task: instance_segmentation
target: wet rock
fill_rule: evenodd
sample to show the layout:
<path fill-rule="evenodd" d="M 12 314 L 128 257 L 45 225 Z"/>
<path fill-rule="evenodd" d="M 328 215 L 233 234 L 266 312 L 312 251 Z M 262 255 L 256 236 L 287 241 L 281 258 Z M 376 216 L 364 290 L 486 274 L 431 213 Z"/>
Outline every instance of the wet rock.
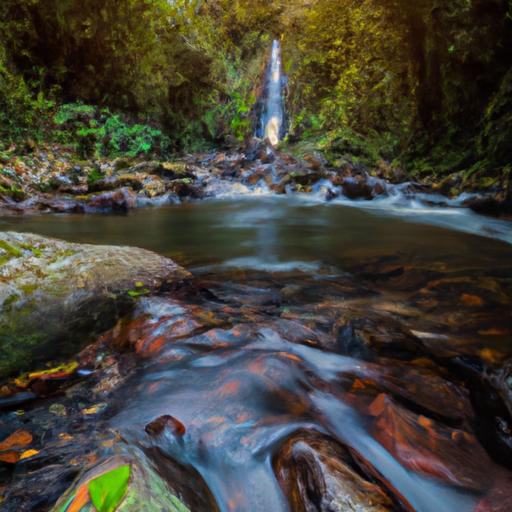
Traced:
<path fill-rule="evenodd" d="M 315 183 L 320 180 L 324 177 L 322 173 L 316 171 L 304 170 L 297 170 L 290 173 L 289 177 L 289 181 L 302 186 L 303 187 L 307 186 L 311 186 Z"/>
<path fill-rule="evenodd" d="M 300 432 L 287 441 L 274 459 L 274 468 L 281 486 L 294 512 L 350 512 L 380 512 L 394 510 L 393 502 L 381 488 L 365 479 L 358 471 L 349 453 L 340 445 L 327 437 L 316 433 Z"/>
<path fill-rule="evenodd" d="M 374 425 L 374 437 L 399 461 L 410 470 L 432 476 L 448 484 L 477 491 L 484 490 L 492 477 L 493 464 L 473 433 L 466 430 L 449 427 L 429 417 L 409 411 L 397 403 L 383 392 L 369 406 L 368 413 L 375 418 Z"/>
<path fill-rule="evenodd" d="M 126 212 L 136 207 L 137 202 L 135 193 L 130 188 L 124 188 L 113 191 L 97 194 L 89 197 L 86 202 L 86 208 L 88 211 L 113 212 Z"/>
<path fill-rule="evenodd" d="M 57 199 L 45 200 L 41 201 L 40 206 L 48 209 L 56 213 L 82 213 L 86 210 L 83 202 L 71 199 L 61 198 L 55 198 Z"/>
<path fill-rule="evenodd" d="M 147 425 L 146 424 L 145 430 L 150 436 L 155 437 L 160 435 L 167 429 L 172 433 L 177 436 L 183 436 L 186 430 L 184 425 L 178 420 L 172 416 L 168 415 L 163 415 L 158 418 Z"/>
<path fill-rule="evenodd" d="M 342 354 L 360 358 L 370 361 L 374 359 L 376 355 L 381 356 L 407 360 L 421 355 L 424 349 L 421 340 L 412 335 L 400 322 L 384 314 L 373 315 L 369 317 L 361 313 L 349 312 L 341 317 L 338 321 L 339 328 L 337 333 L 338 349 Z"/>
<path fill-rule="evenodd" d="M 187 277 L 188 273 L 169 259 L 141 249 L 126 247 L 100 246 L 74 244 L 35 235 L 5 232 L 0 234 L 0 305 L 0 376 L 25 369 L 54 357 L 66 357 L 76 352 L 85 341 L 95 337 L 114 325 L 118 318 L 129 310 L 137 296 L 151 293 Z"/>
<path fill-rule="evenodd" d="M 342 183 L 343 191 L 344 195 L 350 199 L 360 199 L 371 200 L 374 196 L 373 188 L 363 176 L 358 176 L 354 177 L 348 177 L 344 179 Z"/>
<path fill-rule="evenodd" d="M 496 194 L 483 196 L 476 196 L 469 199 L 464 202 L 463 205 L 470 208 L 477 213 L 495 216 L 512 215 L 512 196 L 508 196 L 503 192 L 501 192 Z"/>
<path fill-rule="evenodd" d="M 198 199 L 204 196 L 202 189 L 198 186 L 189 183 L 188 179 L 174 181 L 169 185 L 168 190 L 175 194 L 180 198 L 189 198 Z"/>
<path fill-rule="evenodd" d="M 263 162 L 267 161 L 268 162 L 272 160 L 274 155 L 274 151 L 271 146 L 264 141 L 259 139 L 253 138 L 246 147 L 245 152 L 245 158 L 247 162 L 254 162 L 258 160 Z"/>
<path fill-rule="evenodd" d="M 510 418 L 512 418 L 512 359 L 508 359 L 497 371 L 495 371 L 491 377 L 491 381 L 500 394 L 509 412 Z"/>
<path fill-rule="evenodd" d="M 67 508 L 68 503 L 73 510 L 94 510 L 88 490 L 89 483 L 96 478 L 122 466 L 129 465 L 130 473 L 126 494 L 115 510 L 119 512 L 138 512 L 144 510 L 148 510 L 172 512 L 189 512 L 190 508 L 184 503 L 176 483 L 163 478 L 161 473 L 147 457 L 141 451 L 134 453 L 128 453 L 122 456 L 113 457 L 83 474 L 73 486 L 59 499 L 52 511 L 57 512 Z M 212 508 L 201 506 L 192 509 L 201 512 L 208 510 L 218 510 L 214 504 Z"/>
<path fill-rule="evenodd" d="M 323 170 L 328 165 L 327 161 L 320 153 L 316 152 L 314 153 L 309 153 L 303 156 L 303 160 L 307 163 L 308 167 L 315 171 Z"/>

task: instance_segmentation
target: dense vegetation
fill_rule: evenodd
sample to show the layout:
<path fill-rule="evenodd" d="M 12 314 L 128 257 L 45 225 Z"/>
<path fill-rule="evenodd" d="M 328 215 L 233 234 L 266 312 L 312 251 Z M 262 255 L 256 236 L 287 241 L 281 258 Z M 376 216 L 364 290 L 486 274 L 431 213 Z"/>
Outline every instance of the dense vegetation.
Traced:
<path fill-rule="evenodd" d="M 283 39 L 285 66 L 289 79 L 287 102 L 291 142 L 312 143 L 334 157 L 350 153 L 354 159 L 374 164 L 382 157 L 390 161 L 397 159 L 416 175 L 438 175 L 461 170 L 464 177 L 508 177 L 512 158 L 511 96 L 512 80 L 512 2 L 508 0 L 289 0 L 80 0 L 3 0 L 0 6 L 0 135 L 4 142 L 29 138 L 78 144 L 81 151 L 105 154 L 163 152 L 197 149 L 220 142 L 246 139 L 254 129 L 253 110 L 272 37 Z M 63 134 L 62 103 L 66 112 L 74 110 Z"/>

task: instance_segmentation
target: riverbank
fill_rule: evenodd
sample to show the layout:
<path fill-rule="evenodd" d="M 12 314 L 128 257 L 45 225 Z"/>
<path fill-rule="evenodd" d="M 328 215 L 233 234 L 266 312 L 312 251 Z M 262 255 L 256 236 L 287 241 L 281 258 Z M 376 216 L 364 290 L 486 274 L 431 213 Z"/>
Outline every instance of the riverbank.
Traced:
<path fill-rule="evenodd" d="M 126 212 L 138 207 L 158 206 L 221 196 L 226 194 L 241 195 L 255 192 L 281 194 L 316 194 L 328 201 L 338 198 L 359 201 L 370 201 L 398 195 L 425 205 L 464 208 L 468 208 L 480 214 L 506 218 L 512 218 L 512 197 L 506 183 L 501 184 L 494 181 L 486 188 L 481 183 L 465 182 L 460 175 L 454 174 L 434 183 L 430 177 L 423 181 L 407 181 L 404 172 L 382 161 L 376 168 L 345 162 L 328 162 L 319 152 L 303 153 L 294 157 L 291 151 L 278 150 L 255 139 L 248 146 L 227 151 L 188 155 L 176 161 L 144 161 L 129 158 L 81 160 L 73 150 L 53 145 L 33 148 L 21 155 L 4 156 L 0 171 L 0 213 L 4 215 L 38 213 L 71 213 Z"/>

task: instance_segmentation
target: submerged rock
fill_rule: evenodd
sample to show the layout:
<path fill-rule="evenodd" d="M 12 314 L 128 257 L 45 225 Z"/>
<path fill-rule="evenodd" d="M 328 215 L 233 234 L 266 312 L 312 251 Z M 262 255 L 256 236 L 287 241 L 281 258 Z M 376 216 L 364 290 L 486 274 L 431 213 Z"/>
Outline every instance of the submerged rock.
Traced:
<path fill-rule="evenodd" d="M 31 234 L 5 232 L 0 234 L 0 377 L 16 371 L 28 369 L 35 363 L 75 353 L 84 343 L 113 326 L 119 317 L 128 311 L 138 296 L 146 295 L 183 280 L 190 275 L 171 260 L 142 249 L 127 247 L 101 246 L 68 243 Z"/>

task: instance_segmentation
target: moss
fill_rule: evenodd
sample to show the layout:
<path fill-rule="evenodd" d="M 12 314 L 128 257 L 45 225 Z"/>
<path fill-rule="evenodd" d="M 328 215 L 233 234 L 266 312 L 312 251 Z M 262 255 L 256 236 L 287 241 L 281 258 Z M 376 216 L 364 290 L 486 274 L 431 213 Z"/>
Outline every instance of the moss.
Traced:
<path fill-rule="evenodd" d="M 16 294 L 11 294 L 11 295 L 7 297 L 4 301 L 2 305 L 3 308 L 9 309 L 9 308 L 12 304 L 18 300 L 19 296 Z"/>
<path fill-rule="evenodd" d="M 12 185 L 11 187 L 7 187 L 3 185 L 0 185 L 0 195 L 5 195 L 17 201 L 21 201 L 26 197 L 25 193 L 21 188 L 16 185 Z"/>
<path fill-rule="evenodd" d="M 22 249 L 31 251 L 33 255 L 37 257 L 41 257 L 42 255 L 42 251 L 38 248 L 30 244 L 26 243 L 21 243 L 20 246 Z"/>
<path fill-rule="evenodd" d="M 12 245 L 3 240 L 0 240 L 0 249 L 2 249 L 10 257 L 21 257 L 23 254 L 21 250 L 19 248 Z"/>
<path fill-rule="evenodd" d="M 167 171 L 169 171 L 176 174 L 186 174 L 188 173 L 186 164 L 178 162 L 166 162 L 162 164 L 162 168 Z"/>
<path fill-rule="evenodd" d="M 39 288 L 38 284 L 34 283 L 27 283 L 29 284 L 20 285 L 19 287 L 22 292 L 26 295 L 30 295 L 34 293 L 35 290 Z"/>
<path fill-rule="evenodd" d="M 97 169 L 93 169 L 88 173 L 87 180 L 89 186 L 93 185 L 99 181 L 101 181 L 105 177 L 103 173 L 102 173 Z"/>

